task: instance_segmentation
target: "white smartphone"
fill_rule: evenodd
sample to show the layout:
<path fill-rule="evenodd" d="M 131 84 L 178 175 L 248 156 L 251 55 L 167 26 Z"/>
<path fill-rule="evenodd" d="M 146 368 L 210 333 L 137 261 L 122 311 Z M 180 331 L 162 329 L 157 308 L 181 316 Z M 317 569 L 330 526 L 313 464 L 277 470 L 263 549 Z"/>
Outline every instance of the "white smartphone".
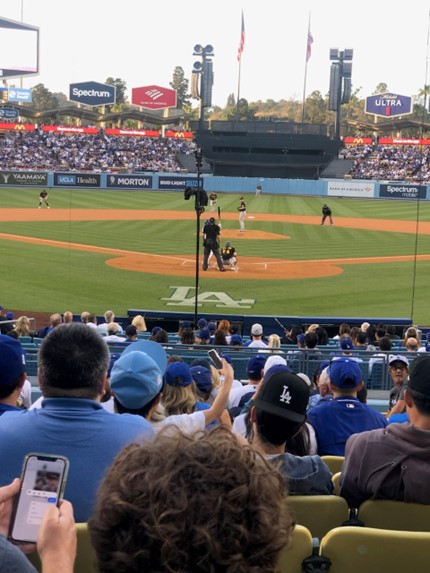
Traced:
<path fill-rule="evenodd" d="M 222 359 L 218 353 L 215 349 L 211 349 L 207 352 L 215 367 L 219 370 L 223 368 L 223 366 Z"/>
<path fill-rule="evenodd" d="M 9 531 L 9 540 L 18 543 L 36 543 L 39 528 L 46 510 L 50 504 L 58 505 L 63 496 L 69 465 L 69 460 L 65 456 L 34 453 L 29 453 L 24 460 L 21 476 L 21 489 L 15 500 Z"/>

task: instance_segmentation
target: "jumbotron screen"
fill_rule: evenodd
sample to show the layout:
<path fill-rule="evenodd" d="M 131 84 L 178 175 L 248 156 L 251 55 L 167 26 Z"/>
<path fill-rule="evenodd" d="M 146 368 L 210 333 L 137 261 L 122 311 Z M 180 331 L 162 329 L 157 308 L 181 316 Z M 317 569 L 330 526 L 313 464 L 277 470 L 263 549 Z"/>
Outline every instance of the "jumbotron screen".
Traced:
<path fill-rule="evenodd" d="M 0 18 L 0 79 L 5 78 L 20 77 L 30 75 L 34 75 L 39 73 L 39 28 L 22 23 Z"/>

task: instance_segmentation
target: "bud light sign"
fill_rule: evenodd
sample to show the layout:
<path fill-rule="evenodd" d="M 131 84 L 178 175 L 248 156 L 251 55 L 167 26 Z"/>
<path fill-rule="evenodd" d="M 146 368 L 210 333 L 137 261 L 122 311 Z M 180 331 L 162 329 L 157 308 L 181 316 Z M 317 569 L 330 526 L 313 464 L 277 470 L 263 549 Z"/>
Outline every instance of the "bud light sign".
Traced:
<path fill-rule="evenodd" d="M 366 102 L 365 113 L 385 117 L 392 117 L 411 114 L 412 112 L 412 97 L 404 96 L 397 94 L 385 93 L 371 96 L 366 98 Z"/>
<path fill-rule="evenodd" d="M 70 84 L 69 95 L 69 100 L 75 102 L 92 106 L 96 106 L 107 105 L 115 103 L 116 97 L 116 87 L 111 85 L 94 82 L 85 82 L 83 83 Z"/>

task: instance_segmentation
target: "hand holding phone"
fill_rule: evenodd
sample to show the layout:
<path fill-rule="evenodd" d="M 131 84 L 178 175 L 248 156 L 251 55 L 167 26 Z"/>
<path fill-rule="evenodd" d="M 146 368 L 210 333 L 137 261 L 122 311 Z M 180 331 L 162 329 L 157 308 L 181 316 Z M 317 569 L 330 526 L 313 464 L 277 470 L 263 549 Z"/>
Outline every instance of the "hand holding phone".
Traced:
<path fill-rule="evenodd" d="M 65 456 L 30 453 L 25 457 L 21 477 L 21 487 L 15 502 L 9 532 L 9 540 L 20 543 L 36 543 L 40 525 L 47 508 L 52 504 L 58 505 L 62 499 L 66 481 L 69 463 Z"/>
<path fill-rule="evenodd" d="M 213 363 L 218 370 L 221 370 L 223 367 L 223 363 L 221 358 L 217 351 L 214 349 L 209 349 L 208 354 Z"/>

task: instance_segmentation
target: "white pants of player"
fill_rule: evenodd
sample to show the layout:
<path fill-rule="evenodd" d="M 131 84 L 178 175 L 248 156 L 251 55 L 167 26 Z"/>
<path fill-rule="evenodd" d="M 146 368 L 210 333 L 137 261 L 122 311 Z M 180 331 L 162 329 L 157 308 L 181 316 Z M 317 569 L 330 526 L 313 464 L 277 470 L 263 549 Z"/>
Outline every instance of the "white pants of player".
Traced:
<path fill-rule="evenodd" d="M 210 212 L 214 212 L 215 210 L 216 201 L 212 201 L 211 199 L 210 204 Z"/>
<path fill-rule="evenodd" d="M 239 215 L 240 230 L 243 231 L 245 230 L 245 225 L 246 211 L 241 211 Z"/>

